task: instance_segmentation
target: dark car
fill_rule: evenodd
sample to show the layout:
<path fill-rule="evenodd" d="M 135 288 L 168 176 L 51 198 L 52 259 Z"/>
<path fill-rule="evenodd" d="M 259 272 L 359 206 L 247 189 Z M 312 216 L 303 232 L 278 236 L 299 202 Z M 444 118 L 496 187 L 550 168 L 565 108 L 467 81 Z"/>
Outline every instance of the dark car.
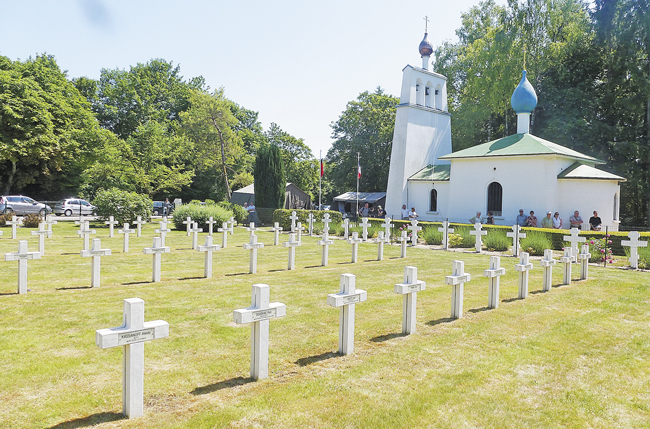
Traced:
<path fill-rule="evenodd" d="M 42 216 L 52 213 L 52 208 L 45 204 L 36 201 L 26 196 L 19 195 L 17 196 L 4 196 L 0 197 L 0 213 L 14 213 L 17 215 L 23 215 L 35 213 L 39 214 Z"/>
<path fill-rule="evenodd" d="M 154 201 L 153 204 L 153 214 L 154 216 L 158 216 L 171 215 L 174 209 L 174 207 L 173 203 L 169 203 L 164 201 Z"/>

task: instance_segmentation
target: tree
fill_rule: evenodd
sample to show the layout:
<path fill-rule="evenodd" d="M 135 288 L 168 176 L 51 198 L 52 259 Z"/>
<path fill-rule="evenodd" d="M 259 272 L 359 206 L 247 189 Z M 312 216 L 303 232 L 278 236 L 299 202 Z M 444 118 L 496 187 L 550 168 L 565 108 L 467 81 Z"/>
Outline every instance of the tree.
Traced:
<path fill-rule="evenodd" d="M 258 151 L 255 163 L 254 173 L 255 185 L 255 202 L 258 207 L 276 209 L 284 208 L 285 197 L 286 180 L 281 151 L 278 146 L 272 145 L 266 145 L 261 147 Z"/>
<path fill-rule="evenodd" d="M 333 130 L 332 137 L 336 140 L 327 153 L 328 175 L 332 184 L 332 191 L 334 195 L 356 189 L 357 171 L 357 153 L 360 154 L 363 173 L 360 182 L 360 191 L 368 192 L 379 191 L 386 191 L 392 146 L 396 109 L 399 99 L 385 93 L 379 86 L 374 93 L 364 92 L 360 94 L 356 100 L 350 101 L 337 121 L 331 124 Z"/>
<path fill-rule="evenodd" d="M 276 123 L 271 123 L 269 129 L 265 132 L 265 136 L 269 144 L 276 146 L 280 149 L 287 181 L 294 184 L 313 198 L 318 185 L 318 169 L 310 148 L 304 143 L 303 139 L 296 138 L 284 131 Z"/>

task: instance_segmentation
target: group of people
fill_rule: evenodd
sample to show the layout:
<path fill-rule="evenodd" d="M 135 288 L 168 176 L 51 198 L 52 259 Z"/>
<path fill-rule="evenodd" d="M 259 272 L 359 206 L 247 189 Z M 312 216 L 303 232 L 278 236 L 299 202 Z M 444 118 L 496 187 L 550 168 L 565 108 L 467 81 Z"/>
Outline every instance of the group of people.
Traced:
<path fill-rule="evenodd" d="M 552 215 L 552 211 L 548 211 L 546 217 L 542 218 L 540 226 L 542 228 L 562 229 L 564 225 L 562 219 L 557 211 Z M 532 209 L 527 217 L 524 213 L 524 209 L 520 209 L 515 222 L 520 226 L 525 227 L 538 227 L 538 220 Z M 569 228 L 573 228 L 582 229 L 584 222 L 577 209 L 569 219 Z M 592 217 L 589 220 L 590 229 L 596 231 L 600 231 L 603 223 L 595 210 Z M 476 212 L 476 216 L 469 219 L 470 223 L 484 223 L 480 212 Z M 491 212 L 489 212 L 485 222 L 487 224 L 494 224 L 494 218 Z"/>
<path fill-rule="evenodd" d="M 412 207 L 410 211 L 408 210 L 406 205 L 404 204 L 402 207 L 401 212 L 402 220 L 413 220 L 418 218 L 418 215 L 416 211 L 415 212 L 415 207 Z"/>
<path fill-rule="evenodd" d="M 369 203 L 365 203 L 363 207 L 359 211 L 359 216 L 361 217 L 380 218 L 384 218 L 386 214 L 385 210 L 379 205 L 370 207 Z"/>
<path fill-rule="evenodd" d="M 250 204 L 246 203 L 245 202 L 243 206 L 244 210 L 248 213 L 247 219 L 247 223 L 250 224 L 251 222 L 255 224 L 256 225 L 257 224 L 255 215 L 255 211 L 256 209 L 254 203 L 251 202 Z"/>

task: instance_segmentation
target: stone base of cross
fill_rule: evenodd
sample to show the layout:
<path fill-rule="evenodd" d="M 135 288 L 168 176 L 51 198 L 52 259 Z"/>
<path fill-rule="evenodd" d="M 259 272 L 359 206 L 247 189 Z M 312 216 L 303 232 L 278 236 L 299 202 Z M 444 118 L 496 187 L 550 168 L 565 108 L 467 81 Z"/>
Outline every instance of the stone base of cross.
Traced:
<path fill-rule="evenodd" d="M 481 236 L 486 235 L 487 235 L 487 231 L 483 230 L 482 229 L 482 224 L 477 222 L 474 226 L 474 230 L 469 232 L 470 234 L 475 236 L 476 243 L 475 244 L 476 253 L 480 253 L 482 249 L 482 240 Z"/>
<path fill-rule="evenodd" d="M 265 284 L 256 284 L 252 286 L 252 306 L 244 309 L 234 310 L 233 319 L 236 324 L 251 324 L 251 379 L 258 380 L 268 378 L 268 359 L 269 337 L 269 323 L 270 319 L 286 316 L 286 305 L 278 302 L 270 303 L 270 287 Z"/>
<path fill-rule="evenodd" d="M 144 254 L 149 254 L 153 255 L 152 280 L 154 282 L 161 282 L 161 257 L 163 253 L 169 253 L 171 248 L 162 246 L 161 237 L 153 237 L 153 246 L 150 248 L 144 248 Z"/>
<path fill-rule="evenodd" d="M 213 238 L 211 235 L 207 235 L 205 241 L 205 245 L 197 247 L 197 251 L 203 252 L 205 253 L 204 274 L 204 278 L 212 278 L 212 257 L 213 251 L 219 250 L 221 247 L 218 245 L 213 244 Z"/>
<path fill-rule="evenodd" d="M 525 238 L 527 234 L 521 232 L 521 228 L 518 224 L 514 224 L 512 228 L 512 232 L 508 232 L 505 236 L 513 238 L 513 246 L 512 248 L 513 252 L 513 256 L 519 256 L 520 242 L 519 244 L 520 239 Z"/>
<path fill-rule="evenodd" d="M 572 262 L 577 262 L 578 248 L 579 243 L 587 241 L 585 237 L 579 237 L 580 230 L 577 228 L 571 228 L 569 236 L 563 236 L 563 239 L 569 242 L 574 260 Z"/>
<path fill-rule="evenodd" d="M 96 345 L 103 349 L 124 346 L 123 369 L 123 414 L 129 418 L 135 418 L 143 415 L 144 407 L 143 395 L 144 379 L 144 342 L 169 337 L 169 324 L 161 320 L 144 322 L 144 300 L 137 298 L 124 299 L 123 312 L 123 324 L 119 327 L 96 330 Z"/>
<path fill-rule="evenodd" d="M 101 249 L 101 239 L 93 239 L 92 246 L 91 250 L 81 250 L 81 257 L 92 257 L 91 285 L 94 288 L 100 288 L 100 274 L 101 270 L 100 265 L 102 256 L 107 256 L 112 254 L 111 249 Z"/>
<path fill-rule="evenodd" d="M 471 281 L 471 275 L 464 272 L 464 261 L 453 260 L 452 265 L 453 268 L 452 275 L 445 277 L 445 283 L 452 286 L 451 303 L 451 319 L 460 319 L 463 315 L 463 295 L 464 283 Z"/>
<path fill-rule="evenodd" d="M 550 291 L 552 287 L 552 271 L 553 267 L 557 262 L 553 257 L 553 251 L 550 249 L 546 249 L 544 252 L 544 259 L 540 260 L 540 264 L 543 269 L 543 291 L 546 292 Z"/>
<path fill-rule="evenodd" d="M 499 305 L 500 285 L 500 276 L 505 274 L 506 270 L 502 267 L 500 267 L 500 256 L 490 256 L 490 268 L 485 270 L 484 271 L 484 276 L 489 278 L 488 303 L 488 308 L 496 309 Z"/>
<path fill-rule="evenodd" d="M 329 294 L 327 298 L 327 304 L 331 306 L 340 308 L 339 327 L 339 344 L 338 353 L 345 355 L 351 355 L 354 351 L 354 334 L 355 312 L 355 304 L 366 301 L 368 293 L 364 290 L 356 289 L 356 277 L 352 274 L 341 274 L 340 281 L 340 292 L 335 294 Z"/>
<path fill-rule="evenodd" d="M 18 261 L 19 265 L 18 270 L 18 294 L 27 294 L 27 260 L 32 259 L 40 259 L 41 257 L 40 252 L 28 252 L 28 242 L 25 240 L 20 240 L 17 253 L 9 253 L 5 254 L 5 261 Z"/>
<path fill-rule="evenodd" d="M 587 279 L 588 275 L 588 264 L 591 254 L 589 251 L 589 245 L 584 243 L 581 247 L 581 252 L 576 256 L 580 264 L 580 279 L 583 280 Z"/>
<path fill-rule="evenodd" d="M 250 250 L 250 254 L 249 273 L 253 274 L 257 272 L 257 253 L 258 249 L 263 248 L 265 244 L 257 242 L 257 235 L 251 235 L 249 243 L 244 243 L 243 248 L 247 250 Z"/>
<path fill-rule="evenodd" d="M 443 248 L 443 250 L 448 250 L 448 244 L 449 234 L 453 233 L 454 229 L 449 227 L 450 223 L 446 220 L 442 222 L 442 227 L 439 227 L 437 231 L 442 232 L 443 236 L 442 242 Z"/>
<path fill-rule="evenodd" d="M 404 280 L 402 284 L 395 284 L 394 289 L 394 293 L 403 295 L 403 308 L 402 329 L 402 333 L 409 335 L 415 332 L 416 328 L 416 315 L 417 293 L 426 289 L 426 282 L 417 279 L 417 267 L 407 266 L 404 271 Z"/>
<path fill-rule="evenodd" d="M 519 273 L 518 284 L 518 288 L 519 292 L 518 295 L 519 299 L 524 299 L 528 297 L 529 271 L 533 269 L 533 264 L 529 262 L 529 254 L 526 252 L 521 252 L 520 257 L 520 263 L 515 265 L 515 270 Z"/>
<path fill-rule="evenodd" d="M 571 285 L 571 274 L 572 264 L 574 260 L 574 256 L 573 256 L 571 247 L 564 247 L 564 256 L 560 258 L 560 261 L 563 265 L 563 285 Z"/>
<path fill-rule="evenodd" d="M 363 240 L 358 237 L 358 232 L 353 232 L 351 238 L 347 240 L 352 246 L 351 262 L 354 263 L 358 262 L 357 261 L 358 251 L 358 246 L 362 241 Z"/>
<path fill-rule="evenodd" d="M 401 258 L 405 258 L 406 256 L 406 251 L 408 239 L 406 230 L 402 230 L 401 234 L 402 235 L 396 239 L 401 243 Z"/>
<path fill-rule="evenodd" d="M 637 231 L 633 231 L 628 234 L 629 240 L 622 240 L 621 243 L 622 246 L 630 247 L 630 255 L 629 260 L 630 264 L 633 269 L 637 269 L 639 257 L 638 252 L 638 247 L 648 247 L 648 241 L 639 241 L 640 233 Z"/>

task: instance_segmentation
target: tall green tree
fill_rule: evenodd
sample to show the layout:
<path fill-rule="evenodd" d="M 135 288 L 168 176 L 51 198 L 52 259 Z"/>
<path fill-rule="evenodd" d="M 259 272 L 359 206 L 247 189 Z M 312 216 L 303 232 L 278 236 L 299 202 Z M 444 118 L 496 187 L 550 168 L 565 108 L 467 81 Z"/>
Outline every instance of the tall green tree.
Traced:
<path fill-rule="evenodd" d="M 258 207 L 276 209 L 284 208 L 285 197 L 286 180 L 281 150 L 278 146 L 272 145 L 265 145 L 259 148 L 255 162 L 254 172 L 255 186 L 255 202 Z"/>
<path fill-rule="evenodd" d="M 372 93 L 367 91 L 360 94 L 356 100 L 350 101 L 337 121 L 331 124 L 334 142 L 327 154 L 327 161 L 328 177 L 332 185 L 330 198 L 341 193 L 356 190 L 357 170 L 357 153 L 361 156 L 362 176 L 360 182 L 360 192 L 386 191 L 392 146 L 396 109 L 399 99 L 386 93 L 379 87 Z"/>

